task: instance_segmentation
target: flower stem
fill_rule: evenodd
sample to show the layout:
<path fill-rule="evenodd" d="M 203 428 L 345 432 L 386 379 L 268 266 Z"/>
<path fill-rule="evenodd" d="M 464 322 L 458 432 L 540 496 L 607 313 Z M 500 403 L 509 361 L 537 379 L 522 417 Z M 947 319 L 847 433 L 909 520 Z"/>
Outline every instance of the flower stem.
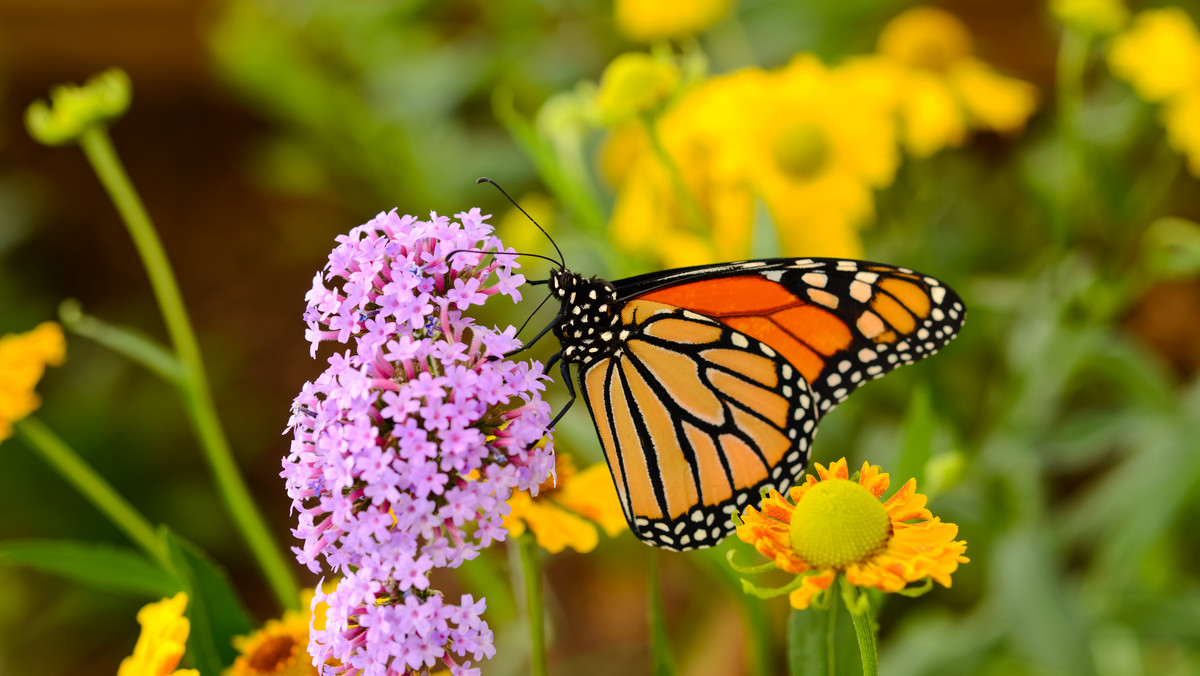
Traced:
<path fill-rule="evenodd" d="M 878 676 L 878 660 L 874 624 L 870 612 L 869 598 L 865 592 L 859 595 L 843 573 L 840 577 L 841 588 L 843 599 L 851 615 L 856 632 L 863 666 L 864 676 Z"/>
<path fill-rule="evenodd" d="M 530 670 L 531 676 L 547 676 L 548 671 L 545 638 L 542 569 L 539 547 L 534 536 L 527 532 L 518 538 L 521 562 L 524 575 L 524 583 L 526 595 L 526 613 L 530 634 L 531 665 Z"/>
<path fill-rule="evenodd" d="M 98 473 L 46 425 L 31 415 L 15 423 L 14 428 L 18 435 L 37 453 L 139 547 L 166 570 L 172 570 L 166 547 L 156 535 L 154 526 L 131 505 Z"/>
<path fill-rule="evenodd" d="M 299 609 L 299 590 L 287 562 L 273 541 L 265 522 L 254 503 L 233 459 L 232 453 L 220 424 L 206 379 L 197 340 L 190 324 L 174 274 L 147 212 L 122 166 L 104 126 L 92 125 L 79 136 L 80 145 L 114 203 L 126 226 L 144 264 L 182 371 L 176 383 L 193 428 L 199 439 L 220 495 L 240 532 L 263 571 L 280 604 L 287 609 Z"/>
<path fill-rule="evenodd" d="M 702 234 L 709 232 L 708 223 L 701 206 L 687 184 L 678 166 L 663 144 L 659 133 L 656 118 L 647 115 L 642 117 L 643 124 L 654 152 L 661 165 L 668 175 L 684 216 L 686 224 L 693 233 Z"/>
<path fill-rule="evenodd" d="M 652 675 L 657 676 L 673 676 L 676 672 L 670 650 L 669 639 L 667 633 L 658 568 L 659 551 L 653 548 L 647 555 L 648 619 L 651 637 Z"/>

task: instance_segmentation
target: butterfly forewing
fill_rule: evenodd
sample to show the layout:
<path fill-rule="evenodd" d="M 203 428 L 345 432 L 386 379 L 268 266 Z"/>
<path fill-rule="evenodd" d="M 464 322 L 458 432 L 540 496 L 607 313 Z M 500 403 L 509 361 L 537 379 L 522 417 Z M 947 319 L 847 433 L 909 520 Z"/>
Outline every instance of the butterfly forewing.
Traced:
<path fill-rule="evenodd" d="M 824 414 L 865 382 L 934 353 L 956 336 L 966 316 L 960 297 L 938 280 L 903 268 L 874 263 L 837 259 L 777 259 L 722 266 L 719 272 L 697 268 L 674 272 L 670 284 L 654 288 L 648 275 L 616 284 L 621 297 L 659 302 L 701 313 L 769 345 L 800 371 L 817 396 L 819 413 Z"/>
<path fill-rule="evenodd" d="M 650 544 L 671 549 L 687 549 L 714 545 L 732 530 L 731 512 L 756 499 L 764 486 L 785 489 L 804 469 L 815 420 L 806 382 L 773 348 L 702 315 L 655 302 L 633 301 L 623 306 L 622 319 L 627 335 L 621 350 L 580 370 L 580 381 L 631 529 Z"/>

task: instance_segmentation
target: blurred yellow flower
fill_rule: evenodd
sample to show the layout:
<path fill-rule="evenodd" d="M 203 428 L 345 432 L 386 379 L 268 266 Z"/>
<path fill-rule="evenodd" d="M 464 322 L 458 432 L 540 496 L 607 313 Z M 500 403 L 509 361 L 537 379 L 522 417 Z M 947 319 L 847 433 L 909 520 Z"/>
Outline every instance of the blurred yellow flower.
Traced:
<path fill-rule="evenodd" d="M 1174 149 L 1187 157 L 1189 171 L 1194 176 L 1200 179 L 1200 83 L 1198 85 L 1172 98 L 1163 108 L 1162 118 L 1168 134 L 1168 141 Z"/>
<path fill-rule="evenodd" d="M 223 676 L 316 676 L 319 672 L 312 662 L 307 651 L 310 624 L 313 614 L 311 607 L 315 590 L 307 589 L 301 592 L 302 611 L 285 611 L 281 619 L 268 620 L 264 626 L 250 635 L 235 637 L 233 643 L 239 654 L 232 665 L 223 672 Z M 318 628 L 324 628 L 324 612 L 317 612 Z"/>
<path fill-rule="evenodd" d="M 1200 86 L 1200 35 L 1189 15 L 1177 6 L 1139 12 L 1128 30 L 1114 39 L 1108 55 L 1109 66 L 1117 76 L 1130 82 L 1140 97 L 1149 102 L 1161 102 L 1190 88 Z"/>
<path fill-rule="evenodd" d="M 46 366 L 58 366 L 64 361 L 66 346 L 61 326 L 53 322 L 44 322 L 29 332 L 0 336 L 0 442 L 12 435 L 12 424 L 33 412 L 41 403 L 34 389 L 42 377 Z"/>
<path fill-rule="evenodd" d="M 695 84 L 669 106 L 657 120 L 662 149 L 682 177 L 683 185 L 702 211 L 704 230 L 698 230 L 685 212 L 684 198 L 644 130 L 631 125 L 612 130 L 601 156 L 602 172 L 618 190 L 611 226 L 613 240 L 623 251 L 657 255 L 665 266 L 680 266 L 749 257 L 757 204 L 764 205 L 775 225 L 784 255 L 859 257 L 863 251 L 857 228 L 873 216 L 873 190 L 891 183 L 898 160 L 890 111 L 881 104 L 883 97 L 861 97 L 839 70 L 829 70 L 812 55 L 800 55 L 782 69 L 772 71 L 750 68 Z"/>
<path fill-rule="evenodd" d="M 118 670 L 118 676 L 200 676 L 196 669 L 174 670 L 184 653 L 190 626 L 189 620 L 183 616 L 187 601 L 187 594 L 180 592 L 171 598 L 146 605 L 137 613 L 137 620 L 142 628 L 132 655 L 122 660 Z"/>
<path fill-rule="evenodd" d="M 1122 0 L 1051 0 L 1050 7 L 1051 12 L 1060 23 L 1082 33 L 1094 35 L 1108 35 L 1121 29 L 1129 19 L 1129 12 Z"/>
<path fill-rule="evenodd" d="M 522 492 L 514 493 L 508 502 L 511 512 L 503 518 L 505 526 L 514 537 L 519 536 L 528 528 L 534 535 L 539 546 L 551 553 L 557 553 L 568 547 L 582 553 L 591 552 L 598 544 L 597 523 L 611 537 L 620 533 L 626 522 L 606 463 L 597 463 L 581 471 L 576 470 L 570 456 L 559 453 L 556 458 L 556 481 L 552 479 L 541 486 L 536 498 Z"/>
<path fill-rule="evenodd" d="M 597 107 L 607 123 L 616 122 L 654 110 L 663 104 L 679 85 L 681 73 L 675 64 L 644 53 L 632 52 L 619 55 L 607 66 L 602 76 L 597 94 Z"/>
<path fill-rule="evenodd" d="M 925 508 L 926 497 L 916 492 L 914 479 L 910 479 L 888 500 L 880 502 L 891 478 L 878 467 L 864 463 L 856 480 L 851 478 L 844 458 L 826 468 L 816 464 L 818 478 L 808 475 L 804 483 L 790 488 L 788 499 L 771 489 L 758 508 L 747 507 L 736 530 L 738 537 L 753 546 L 782 570 L 800 576 L 788 596 L 793 608 L 806 609 L 817 594 L 828 588 L 840 573 L 853 585 L 893 593 L 904 589 L 909 583 L 930 579 L 950 588 L 952 574 L 960 564 L 968 562 L 965 541 L 955 541 L 957 525 L 942 522 Z"/>
<path fill-rule="evenodd" d="M 899 117 L 903 143 L 915 157 L 927 157 L 945 148 L 961 145 L 970 129 L 982 129 L 1005 133 L 1019 132 L 1036 107 L 1036 89 L 1026 82 L 998 74 L 989 66 L 973 56 L 972 39 L 965 26 L 953 15 L 933 7 L 916 7 L 897 16 L 883 29 L 878 41 L 878 56 L 852 60 L 846 67 L 852 77 L 871 82 L 882 101 L 890 99 Z"/>
<path fill-rule="evenodd" d="M 681 37 L 698 33 L 713 25 L 727 14 L 733 4 L 731 0 L 694 0 L 690 2 L 681 2 L 669 0 L 615 0 L 614 13 L 617 30 L 624 36 L 634 41 L 647 42 Z"/>
<path fill-rule="evenodd" d="M 886 109 L 854 97 L 840 71 L 828 69 L 812 55 L 798 55 L 786 68 L 768 75 L 762 86 L 743 102 L 753 113 L 741 113 L 746 119 L 738 135 L 725 149 L 737 157 L 732 162 L 744 162 L 742 169 L 749 178 L 755 193 L 763 199 L 775 221 L 783 251 L 787 255 L 862 257 L 858 227 L 874 216 L 873 190 L 891 183 L 899 160 L 893 128 Z"/>

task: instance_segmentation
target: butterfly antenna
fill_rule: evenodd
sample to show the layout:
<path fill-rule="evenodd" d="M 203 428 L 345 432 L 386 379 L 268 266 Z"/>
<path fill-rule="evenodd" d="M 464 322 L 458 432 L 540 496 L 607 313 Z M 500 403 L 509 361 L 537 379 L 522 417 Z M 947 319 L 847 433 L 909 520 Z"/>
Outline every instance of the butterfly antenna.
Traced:
<path fill-rule="evenodd" d="M 547 295 L 539 304 L 527 318 L 516 332 L 515 336 L 519 336 L 527 326 L 532 319 L 553 296 L 554 295 Z"/>
<path fill-rule="evenodd" d="M 533 257 L 542 259 L 559 266 L 559 262 L 549 257 L 539 254 L 515 252 L 491 251 L 483 251 L 471 249 L 457 249 L 448 253 L 446 256 L 447 260 L 457 254 L 470 253 L 497 256 L 504 255 Z"/>
<path fill-rule="evenodd" d="M 488 183 L 494 186 L 498 190 L 538 228 L 547 238 L 555 249 L 559 256 L 559 263 L 560 267 L 565 268 L 565 258 L 556 243 L 540 225 L 501 187 L 496 182 L 489 178 L 485 177 L 477 178 L 477 184 L 484 183 Z"/>

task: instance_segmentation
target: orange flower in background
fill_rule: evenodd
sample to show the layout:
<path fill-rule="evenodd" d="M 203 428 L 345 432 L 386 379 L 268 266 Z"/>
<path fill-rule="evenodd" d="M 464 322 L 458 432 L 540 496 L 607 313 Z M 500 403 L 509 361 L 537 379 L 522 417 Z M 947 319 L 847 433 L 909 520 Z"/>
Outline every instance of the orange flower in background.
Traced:
<path fill-rule="evenodd" d="M 1019 132 L 1036 107 L 1036 89 L 1026 82 L 1001 75 L 973 55 L 973 41 L 963 22 L 944 10 L 928 7 L 917 7 L 900 14 L 885 26 L 879 37 L 877 55 L 851 60 L 845 68 L 861 82 L 871 82 L 877 99 L 889 102 L 897 113 L 904 145 L 915 157 L 928 157 L 945 148 L 963 145 L 970 131 L 979 129 L 1007 133 Z"/>
<path fill-rule="evenodd" d="M 557 553 L 568 547 L 582 553 L 591 552 L 599 543 L 596 523 L 612 538 L 620 533 L 626 523 L 607 465 L 603 462 L 595 464 L 581 471 L 577 471 L 570 456 L 561 453 L 556 456 L 556 477 L 541 486 L 535 498 L 524 492 L 514 493 L 508 502 L 511 512 L 503 518 L 505 526 L 514 537 L 520 536 L 527 529 L 533 533 L 539 546 L 551 553 Z"/>
<path fill-rule="evenodd" d="M 6 335 L 0 338 L 0 442 L 12 435 L 12 424 L 28 415 L 38 408 L 40 400 L 34 389 L 44 374 L 45 366 L 60 366 L 65 359 L 66 345 L 61 327 L 53 322 L 45 322 L 27 333 Z"/>
<path fill-rule="evenodd" d="M 183 614 L 187 603 L 187 594 L 180 592 L 171 598 L 146 605 L 137 613 L 137 620 L 141 627 L 141 632 L 131 656 L 123 659 L 118 669 L 118 676 L 200 676 L 196 669 L 175 670 L 184 653 L 187 639 L 190 629 L 190 622 Z"/>
<path fill-rule="evenodd" d="M 886 501 L 881 501 L 891 479 L 876 466 L 864 463 L 856 481 L 851 478 L 844 458 L 825 468 L 816 463 L 819 479 L 808 474 L 804 483 L 790 488 L 788 499 L 771 489 L 759 508 L 747 507 L 736 532 L 740 539 L 752 545 L 782 570 L 802 576 L 789 597 L 792 607 L 806 609 L 817 594 L 830 587 L 838 575 L 843 573 L 850 584 L 892 593 L 902 590 L 908 583 L 931 579 L 949 588 L 957 565 L 970 561 L 964 555 L 966 542 L 954 540 L 958 531 L 957 525 L 942 522 L 925 508 L 926 496 L 916 493 L 915 480 L 911 479 Z"/>
<path fill-rule="evenodd" d="M 614 4 L 614 17 L 618 32 L 633 41 L 650 42 L 693 35 L 702 31 L 714 24 L 726 15 L 733 4 L 732 0 L 693 0 L 689 3 L 666 0 L 616 0 Z"/>

